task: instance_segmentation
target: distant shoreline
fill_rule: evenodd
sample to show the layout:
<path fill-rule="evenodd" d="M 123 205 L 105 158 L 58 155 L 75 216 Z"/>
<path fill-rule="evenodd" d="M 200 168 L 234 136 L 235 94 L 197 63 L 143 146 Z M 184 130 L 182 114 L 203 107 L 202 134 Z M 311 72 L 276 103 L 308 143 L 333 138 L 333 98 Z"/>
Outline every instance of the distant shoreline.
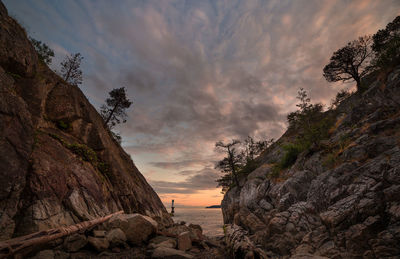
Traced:
<path fill-rule="evenodd" d="M 213 205 L 205 207 L 206 208 L 221 208 L 221 205 Z"/>

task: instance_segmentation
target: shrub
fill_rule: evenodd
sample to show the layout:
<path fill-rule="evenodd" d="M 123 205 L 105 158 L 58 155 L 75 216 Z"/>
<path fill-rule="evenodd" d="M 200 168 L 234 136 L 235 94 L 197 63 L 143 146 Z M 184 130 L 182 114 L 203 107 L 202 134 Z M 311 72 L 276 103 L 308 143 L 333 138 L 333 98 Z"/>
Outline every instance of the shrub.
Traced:
<path fill-rule="evenodd" d="M 23 77 L 21 75 L 7 71 L 6 72 L 7 74 L 13 77 L 14 80 L 20 79 Z"/>
<path fill-rule="evenodd" d="M 74 143 L 72 144 L 68 144 L 67 147 L 68 148 L 74 153 L 81 157 L 84 161 L 87 161 L 93 164 L 97 163 L 97 155 L 94 150 L 83 144 Z"/>
<path fill-rule="evenodd" d="M 64 146 L 69 149 L 75 154 L 82 158 L 82 160 L 86 161 L 92 164 L 93 167 L 98 169 L 100 173 L 101 173 L 109 178 L 113 177 L 110 171 L 110 165 L 103 161 L 98 158 L 96 153 L 94 150 L 87 146 L 83 144 L 75 143 L 70 143 L 66 142 L 63 138 L 53 133 L 48 133 L 49 136 L 57 140 Z"/>
<path fill-rule="evenodd" d="M 280 166 L 279 162 L 278 164 L 276 164 L 272 167 L 271 172 L 266 176 L 272 179 L 275 179 L 279 177 L 282 170 L 283 170 Z"/>
<path fill-rule="evenodd" d="M 285 151 L 285 153 L 282 159 L 279 164 L 279 166 L 281 169 L 285 169 L 293 165 L 296 161 L 298 156 L 302 151 L 301 147 L 297 146 L 299 145 L 291 144 L 287 144 L 289 145 L 285 145 L 283 148 Z"/>
<path fill-rule="evenodd" d="M 62 120 L 60 120 L 56 122 L 57 127 L 62 130 L 68 130 L 70 127 L 71 126 L 70 123 L 67 122 L 67 123 Z"/>
<path fill-rule="evenodd" d="M 50 65 L 53 57 L 54 57 L 54 52 L 49 46 L 42 42 L 34 39 L 31 37 L 29 38 L 38 55 L 39 59 L 48 65 Z"/>
<path fill-rule="evenodd" d="M 108 164 L 104 162 L 99 162 L 97 165 L 98 170 L 104 175 L 108 177 L 109 178 L 111 178 L 112 175 L 110 171 L 110 167 L 109 164 Z"/>
<path fill-rule="evenodd" d="M 337 156 L 335 154 L 331 153 L 329 154 L 325 157 L 323 161 L 323 165 L 329 168 L 334 168 L 336 164 L 337 160 Z"/>

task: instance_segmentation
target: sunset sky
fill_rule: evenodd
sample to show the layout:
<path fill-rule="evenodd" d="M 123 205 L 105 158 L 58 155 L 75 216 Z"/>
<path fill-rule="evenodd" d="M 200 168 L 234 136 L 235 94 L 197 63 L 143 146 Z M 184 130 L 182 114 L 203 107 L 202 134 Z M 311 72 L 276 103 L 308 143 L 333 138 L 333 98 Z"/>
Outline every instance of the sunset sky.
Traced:
<path fill-rule="evenodd" d="M 328 84 L 322 76 L 322 69 L 334 51 L 360 36 L 374 33 L 400 14 L 400 0 L 362 0 L 358 1 L 312 0 L 270 0 L 266 1 L 234 0 L 200 0 L 184 1 L 179 0 L 133 1 L 3 0 L 10 13 L 26 28 L 29 35 L 48 44 L 54 50 L 56 55 L 51 66 L 55 70 L 59 70 L 59 64 L 67 53 L 80 52 L 84 58 L 82 65 L 84 80 L 80 88 L 96 108 L 100 107 L 111 89 L 125 86 L 133 103 L 133 108 L 128 111 L 129 118 L 127 123 L 117 128 L 123 138 L 122 146 L 131 156 L 136 165 L 168 207 L 171 199 L 175 199 L 177 206 L 201 206 L 219 204 L 222 198 L 215 181 L 221 174 L 214 169 L 214 164 L 222 156 L 214 150 L 215 141 L 237 138 L 242 139 L 249 135 L 259 138 L 279 138 L 286 128 L 286 115 L 295 109 L 297 90 L 302 87 L 308 91 L 313 102 L 322 102 L 329 105 L 330 101 L 340 89 L 354 87 L 352 83 Z"/>

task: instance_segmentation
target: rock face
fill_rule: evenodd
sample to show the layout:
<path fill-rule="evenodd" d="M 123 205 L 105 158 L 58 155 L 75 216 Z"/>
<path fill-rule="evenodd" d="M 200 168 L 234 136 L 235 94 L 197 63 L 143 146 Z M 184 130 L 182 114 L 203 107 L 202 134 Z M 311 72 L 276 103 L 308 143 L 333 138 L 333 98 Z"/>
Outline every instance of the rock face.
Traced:
<path fill-rule="evenodd" d="M 299 155 L 295 164 L 287 170 L 280 172 L 280 178 L 272 178 L 272 165 L 282 157 L 281 144 L 290 141 L 296 133 L 287 133 L 261 157 L 263 165 L 248 175 L 246 181 L 239 187 L 234 187 L 227 192 L 222 202 L 222 208 L 225 223 L 237 224 L 247 230 L 251 240 L 273 256 L 281 256 L 289 258 L 397 258 L 400 254 L 400 66 L 371 82 L 367 91 L 353 95 L 337 108 L 337 120 L 335 126 L 331 129 L 329 138 L 323 141 L 320 147 L 316 147 Z"/>
<path fill-rule="evenodd" d="M 44 64 L 39 60 L 22 27 L 9 17 L 4 6 L 0 1 L 0 179 L 0 240 L 62 225 L 67 225 L 105 215 L 122 209 L 127 213 L 139 213 L 150 216 L 165 224 L 170 224 L 171 220 L 159 198 L 135 166 L 130 157 L 113 138 L 110 133 L 103 125 L 102 118 L 88 101 L 78 87 L 67 84 Z"/>

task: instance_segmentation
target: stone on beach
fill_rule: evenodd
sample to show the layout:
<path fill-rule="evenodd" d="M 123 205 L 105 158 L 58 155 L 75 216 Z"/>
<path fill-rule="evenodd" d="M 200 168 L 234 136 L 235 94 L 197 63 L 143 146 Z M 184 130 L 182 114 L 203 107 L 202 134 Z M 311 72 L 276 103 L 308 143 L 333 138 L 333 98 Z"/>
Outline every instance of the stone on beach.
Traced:
<path fill-rule="evenodd" d="M 109 243 L 107 239 L 106 238 L 88 237 L 88 243 L 99 252 L 101 252 L 109 248 Z"/>
<path fill-rule="evenodd" d="M 155 249 L 152 255 L 152 258 L 167 259 L 190 259 L 194 258 L 193 256 L 182 251 L 166 247 L 159 247 Z"/>
<path fill-rule="evenodd" d="M 180 234 L 179 233 L 178 240 L 178 246 L 179 250 L 185 251 L 190 249 L 192 246 L 192 242 L 190 236 L 190 232 L 184 232 Z"/>
<path fill-rule="evenodd" d="M 107 232 L 106 236 L 105 236 L 108 241 L 109 242 L 111 247 L 120 246 L 124 244 L 127 240 L 125 233 L 119 228 L 115 228 L 117 229 L 113 229 L 108 232 Z"/>
<path fill-rule="evenodd" d="M 124 214 L 120 215 L 117 215 L 111 218 L 109 222 L 109 228 L 119 228 L 125 233 L 127 240 L 131 243 L 135 245 L 139 245 L 148 240 L 149 237 L 157 231 L 158 225 L 156 221 L 149 217 L 139 214 Z"/>

